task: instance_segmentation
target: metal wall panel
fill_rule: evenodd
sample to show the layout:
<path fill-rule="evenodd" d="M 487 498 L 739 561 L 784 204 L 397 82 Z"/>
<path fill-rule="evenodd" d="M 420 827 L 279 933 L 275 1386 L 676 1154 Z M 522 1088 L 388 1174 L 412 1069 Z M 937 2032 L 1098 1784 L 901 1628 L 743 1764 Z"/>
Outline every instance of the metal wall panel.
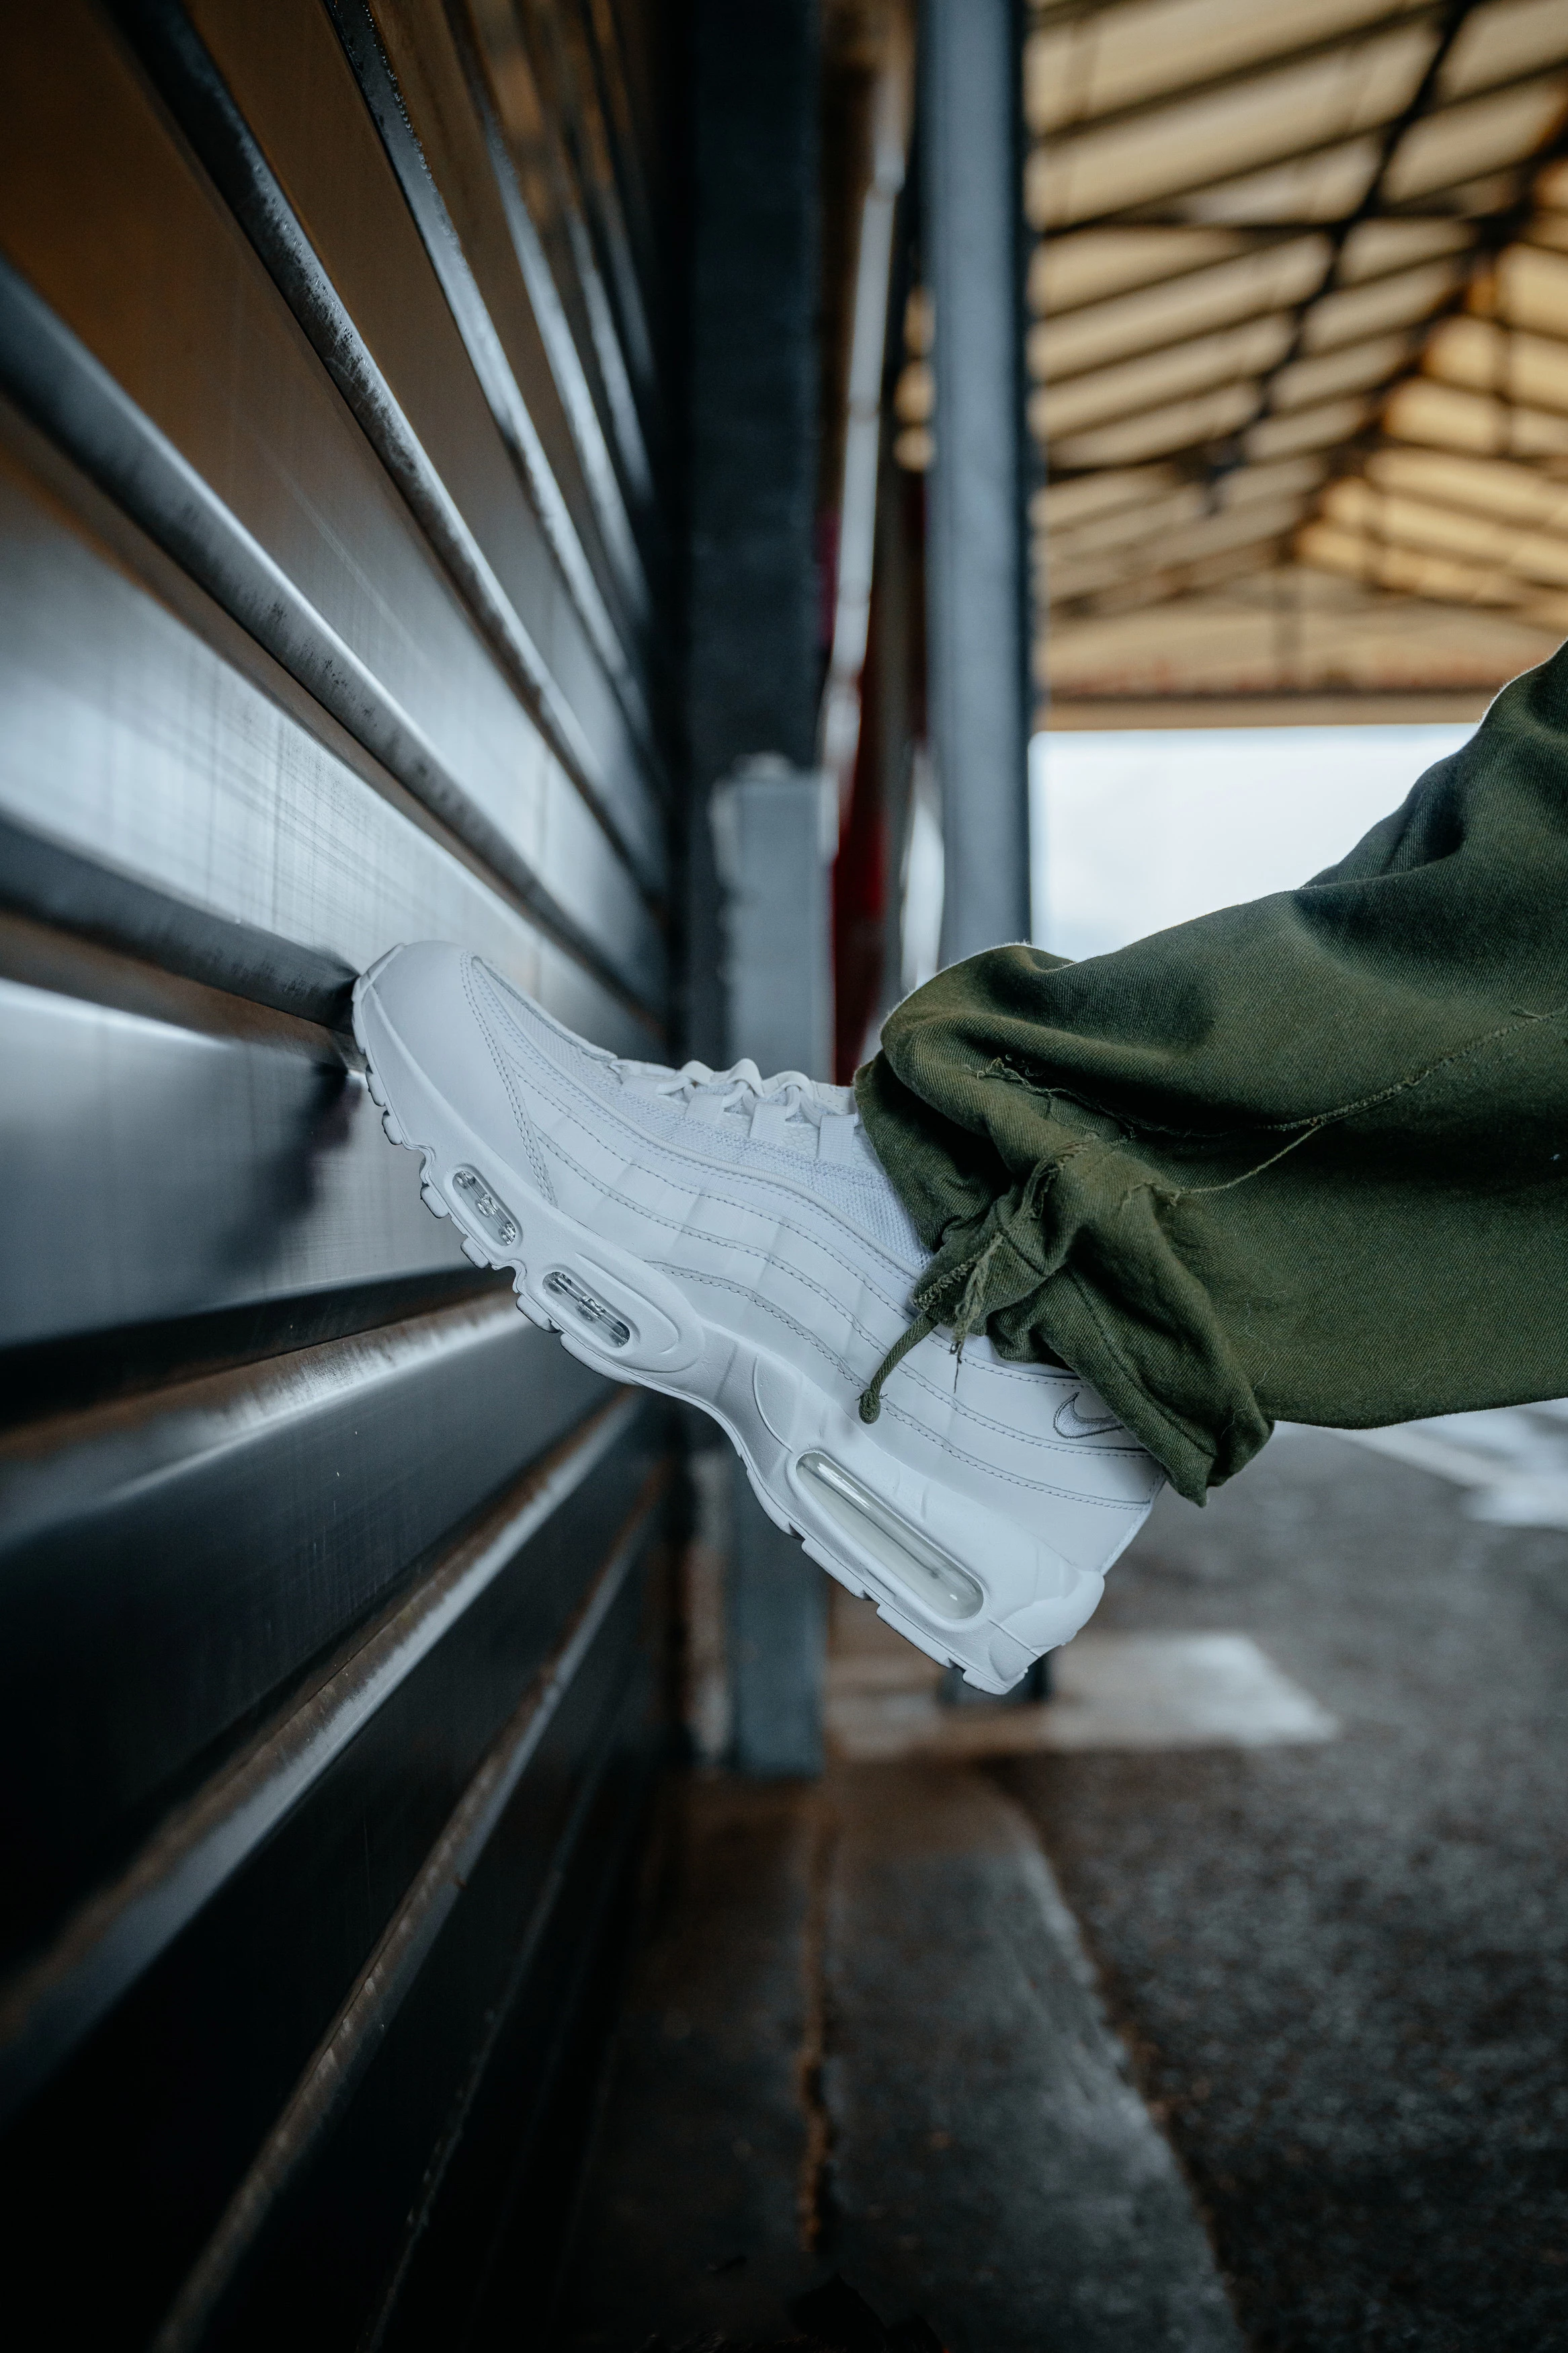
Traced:
<path fill-rule="evenodd" d="M 611 1560 L 616 1608 L 527 1760 L 527 1767 L 463 1876 L 465 1901 L 419 1925 L 435 1948 L 449 1936 L 447 1968 L 470 1971 L 469 1994 L 446 2023 L 444 2051 L 420 2051 L 395 2072 L 416 2113 L 436 2106 L 400 2202 L 384 2212 L 351 2172 L 335 2192 L 340 2203 L 370 2205 L 382 2237 L 394 2242 L 483 2026 L 468 2007 L 474 1991 L 494 1996 L 550 1876 L 571 1810 L 603 1770 L 602 1716 L 632 1672 L 651 1525 L 646 1448 L 622 1440 L 499 1576 L 307 1788 L 270 1837 L 254 1843 L 180 1931 L 146 1954 L 117 2002 L 59 2069 L 6 2194 L 44 2224 L 58 2196 L 99 2192 L 105 2218 L 104 2268 L 76 2291 L 80 2324 L 111 2322 L 115 2305 L 142 2306 L 143 2324 L 155 2323 L 215 2233 L 399 1911 L 429 1902 L 421 1873 L 488 1756 L 504 1742 L 525 1694 Z M 345 2277 L 344 2293 L 363 2299 L 374 2275 Z M 387 2000 L 375 2028 L 384 2035 L 401 2005 Z M 480 1916 L 500 1905 L 508 1933 Z M 137 2151 L 162 2158 L 137 2170 Z M 319 2125 L 346 2127 L 344 2111 Z"/>
<path fill-rule="evenodd" d="M 647 195 L 671 134 L 627 80 L 614 11 L 572 0 L 68 0 L 6 15 L 14 133 L 0 154 L 0 1162 L 8 1205 L 0 1296 L 0 1802 L 9 1872 L 0 1921 L 0 2213 L 13 2303 L 49 2310 L 51 2336 L 110 2346 L 269 2344 L 308 2307 L 318 2343 L 469 2342 L 537 2215 L 564 2211 L 649 1772 L 664 1738 L 671 1426 L 537 1334 L 418 1201 L 418 1165 L 382 1139 L 345 1024 L 353 975 L 398 939 L 449 936 L 483 952 L 572 1025 L 622 1051 L 657 1052 L 665 1012 L 668 636 L 656 221 Z"/>
<path fill-rule="evenodd" d="M 504 1296 L 276 1358 L 267 1370 L 216 1374 L 18 1436 L 9 1462 L 0 1552 L 9 1631 L 0 1679 L 0 1774 L 11 1872 L 8 1926 L 13 1951 L 79 1886 L 120 1860 L 125 1838 L 178 1793 L 192 1766 L 348 1629 L 515 1466 L 518 1433 L 547 1440 L 604 1386 L 524 1324 Z"/>
<path fill-rule="evenodd" d="M 397 938 L 457 936 L 493 958 L 570 1023 L 627 1051 L 649 1031 L 592 967 L 563 953 L 458 841 L 424 820 L 426 813 L 197 587 L 83 482 L 14 425 L 38 472 L 0 463 L 0 521 L 7 558 L 0 572 L 0 689 L 8 722 L 0 741 L 0 807 L 34 834 L 81 854 L 98 874 L 130 878 L 179 902 L 150 942 L 151 910 L 137 912 L 87 872 L 24 883 L 14 847 L 0 879 L 8 900 L 55 915 L 79 904 L 84 926 L 184 971 L 321 1020 L 343 1020 L 353 973 Z M 219 919 L 217 939 L 188 918 L 196 907 Z M 71 526 L 79 512 L 103 531 L 101 540 Z M 303 975 L 283 944 L 311 952 Z M 240 926 L 273 937 L 268 944 L 235 937 Z"/>
<path fill-rule="evenodd" d="M 201 177 L 121 47 L 85 0 L 66 0 L 47 16 L 24 12 L 7 56 L 23 134 L 6 142 L 0 188 L 11 261 L 377 680 L 395 681 L 397 698 L 455 773 L 486 807 L 510 785 L 530 818 L 542 794 L 549 758 L 428 558 L 408 512 L 237 223 Z M 517 545 L 511 585 L 531 601 L 520 617 L 570 676 L 576 667 L 571 599 L 534 522 L 531 542 Z M 57 231 L 62 214 L 73 219 L 95 265 L 85 273 Z M 607 758 L 589 714 L 577 713 L 594 754 Z M 350 186 L 344 195 L 363 201 L 384 192 Z M 501 502 L 497 532 L 512 518 Z"/>

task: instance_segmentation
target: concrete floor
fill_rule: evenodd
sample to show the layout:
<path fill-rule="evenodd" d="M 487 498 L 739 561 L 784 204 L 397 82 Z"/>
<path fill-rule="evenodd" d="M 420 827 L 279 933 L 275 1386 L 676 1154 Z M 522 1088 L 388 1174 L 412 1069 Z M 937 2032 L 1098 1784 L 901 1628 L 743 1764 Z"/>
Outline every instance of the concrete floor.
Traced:
<path fill-rule="evenodd" d="M 1112 1581 L 1097 1629 L 1245 1631 L 1342 1725 L 1333 1743 L 1249 1752 L 1039 1757 L 1001 1770 L 1038 1829 L 1090 1948 L 1145 2094 L 1173 2139 L 1206 2218 L 1240 2317 L 1257 2353 L 1542 2353 L 1568 2340 L 1568 1535 L 1475 1523 L 1454 1485 L 1323 1433 L 1286 1431 L 1201 1514 L 1167 1497 Z"/>
<path fill-rule="evenodd" d="M 784 2342 L 789 2300 L 838 2269 L 890 2320 L 919 2312 L 952 2353 L 1211 2353 L 1238 2342 L 1220 2279 L 1253 2353 L 1545 2353 L 1568 2337 L 1568 1534 L 1477 1523 L 1461 1485 L 1325 1433 L 1287 1431 L 1203 1513 L 1164 1498 L 1094 1621 L 1102 1670 L 1167 1638 L 1226 1637 L 1255 1649 L 1333 1732 L 1276 1746 L 1037 1746 L 1066 1736 L 1015 1717 L 991 1759 L 977 1714 L 933 1732 L 918 1692 L 905 1762 L 837 1763 L 818 1787 L 692 1782 L 679 1807 L 666 1900 L 638 1969 L 555 2341 L 574 2352 Z M 839 1616 L 840 1702 L 875 1713 L 908 1668 L 873 1621 Z"/>

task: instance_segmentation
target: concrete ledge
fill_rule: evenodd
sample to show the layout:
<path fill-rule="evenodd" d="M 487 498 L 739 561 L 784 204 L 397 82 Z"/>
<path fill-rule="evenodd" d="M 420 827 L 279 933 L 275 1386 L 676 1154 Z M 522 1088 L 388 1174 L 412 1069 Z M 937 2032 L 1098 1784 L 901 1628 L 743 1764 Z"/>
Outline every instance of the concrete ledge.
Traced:
<path fill-rule="evenodd" d="M 575 2352 L 635 2353 L 656 2332 L 674 2346 L 708 2335 L 773 2344 L 789 2336 L 785 2302 L 837 2270 L 889 2321 L 919 2312 L 954 2353 L 1239 2353 L 1240 2343 L 1207 2244 L 1170 2150 L 1129 2081 L 1120 2047 L 1105 2024 L 1077 1931 L 1026 1819 L 980 1769 L 909 1763 L 836 1767 L 819 1785 L 690 1784 L 681 1794 L 683 1849 L 668 1908 L 636 1973 L 613 2086 L 554 2342 Z"/>
<path fill-rule="evenodd" d="M 1175 2159 L 1128 2079 L 1121 2048 L 1106 2026 L 1076 1926 L 1025 1816 L 979 1771 L 910 1765 L 847 1769 L 834 1787 L 839 1824 L 826 1935 L 831 2052 L 825 2084 L 833 2128 L 838 2264 L 880 2310 L 920 2309 L 953 2353 L 1239 2353 L 1240 2340 Z"/>

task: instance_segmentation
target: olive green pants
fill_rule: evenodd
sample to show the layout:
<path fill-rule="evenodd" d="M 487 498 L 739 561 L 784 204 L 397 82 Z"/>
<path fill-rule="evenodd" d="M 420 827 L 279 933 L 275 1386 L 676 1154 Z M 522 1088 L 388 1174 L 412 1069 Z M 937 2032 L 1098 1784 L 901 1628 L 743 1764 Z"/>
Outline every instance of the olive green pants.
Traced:
<path fill-rule="evenodd" d="M 1568 1392 L 1568 650 L 1505 689 L 1469 743 L 1434 767 L 1342 861 L 1297 890 L 1215 913 L 1078 965 L 1022 945 L 1002 946 L 945 971 L 898 1007 L 856 1084 L 870 1139 L 935 1258 L 914 1299 L 922 1324 L 987 1334 L 1005 1356 L 1061 1360 L 1091 1382 L 1193 1500 L 1245 1465 L 1279 1419 L 1358 1427 Z"/>

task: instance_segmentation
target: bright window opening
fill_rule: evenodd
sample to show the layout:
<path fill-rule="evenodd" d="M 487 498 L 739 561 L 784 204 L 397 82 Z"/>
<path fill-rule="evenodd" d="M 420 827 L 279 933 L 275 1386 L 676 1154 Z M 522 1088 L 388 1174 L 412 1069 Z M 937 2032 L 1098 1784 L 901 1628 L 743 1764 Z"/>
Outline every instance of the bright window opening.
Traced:
<path fill-rule="evenodd" d="M 1076 960 L 1099 955 L 1213 910 L 1296 886 L 1342 857 L 1378 819 L 1398 806 L 1424 771 L 1468 739 L 1470 724 L 1385 724 L 1041 733 L 1031 743 L 1034 931 L 1037 944 Z"/>

